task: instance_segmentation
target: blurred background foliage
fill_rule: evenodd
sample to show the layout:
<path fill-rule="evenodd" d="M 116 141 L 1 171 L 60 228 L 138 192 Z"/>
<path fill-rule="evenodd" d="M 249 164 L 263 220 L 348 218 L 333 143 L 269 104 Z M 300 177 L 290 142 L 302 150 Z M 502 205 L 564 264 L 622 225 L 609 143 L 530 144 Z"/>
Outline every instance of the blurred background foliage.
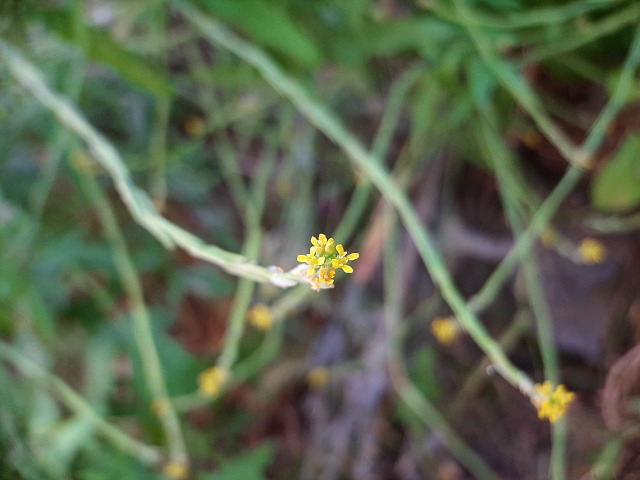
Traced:
<path fill-rule="evenodd" d="M 63 380 L 103 418 L 142 443 L 164 447 L 168 441 L 154 413 L 131 317 L 132 301 L 98 212 L 101 197 L 112 211 L 143 292 L 169 394 L 174 400 L 196 480 L 252 478 L 475 478 L 473 456 L 502 478 L 546 478 L 552 439 L 528 402 L 495 378 L 472 373 L 483 357 L 466 337 L 452 346 L 438 345 L 428 330 L 432 317 L 449 313 L 425 272 L 416 267 L 417 255 L 403 229 L 389 225 L 382 203 L 359 172 L 249 65 L 208 40 L 181 12 L 183 2 L 159 0 L 5 0 L 0 3 L 1 39 L 38 67 L 51 88 L 67 98 L 117 148 L 132 176 L 166 218 L 225 250 L 246 253 L 246 240 L 254 230 L 246 210 L 253 200 L 263 204 L 257 263 L 294 268 L 295 254 L 308 250 L 308 238 L 322 231 L 331 234 L 348 214 L 339 242 L 361 254 L 353 277 L 341 279 L 334 290 L 306 296 L 263 285 L 250 294 L 251 304 L 294 298 L 285 320 L 266 333 L 246 326 L 239 346 L 237 378 L 219 399 L 201 401 L 196 377 L 221 353 L 239 280 L 180 251 L 168 251 L 132 219 L 90 152 L 0 65 L 0 336 L 3 342 L 0 375 L 0 479 L 62 479 L 163 478 L 162 466 L 104 440 L 89 417 L 70 410 L 49 377 L 23 372 L 25 358 Z M 354 134 L 381 159 L 434 232 L 462 294 L 475 294 L 512 244 L 497 185 L 507 173 L 495 167 L 481 126 L 488 124 L 511 158 L 517 213 L 527 222 L 565 172 L 568 162 L 542 134 L 520 103 L 530 94 L 573 141 L 581 143 L 618 82 L 640 15 L 636 0 L 416 0 L 194 0 L 188 3 L 266 52 L 315 99 L 336 113 Z M 594 158 L 594 167 L 565 203 L 554 224 L 563 240 L 538 259 L 551 313 L 565 322 L 555 328 L 564 379 L 582 398 L 569 424 L 568 478 L 604 478 L 632 467 L 614 430 L 625 422 L 604 424 L 597 400 L 612 362 L 633 345 L 633 287 L 637 285 L 640 170 L 638 123 L 640 80 L 635 71 L 632 85 Z M 441 411 L 443 420 L 470 446 L 451 452 L 450 441 L 397 395 L 379 353 L 387 341 L 382 318 L 393 303 L 383 276 L 394 269 L 402 289 L 399 351 L 418 395 Z M 496 338 L 517 324 L 507 347 L 518 365 L 539 379 L 542 372 L 538 341 L 529 327 L 529 299 L 517 282 L 509 284 L 482 317 Z M 607 233 L 608 261 L 588 271 L 562 264 L 584 236 Z M 330 369 L 328 385 L 308 384 L 307 373 L 318 366 Z M 548 293 L 569 284 L 575 287 L 557 299 Z M 569 310 L 579 305 L 598 314 L 580 311 L 581 324 Z M 383 270 L 382 263 L 389 243 L 395 247 Z"/>

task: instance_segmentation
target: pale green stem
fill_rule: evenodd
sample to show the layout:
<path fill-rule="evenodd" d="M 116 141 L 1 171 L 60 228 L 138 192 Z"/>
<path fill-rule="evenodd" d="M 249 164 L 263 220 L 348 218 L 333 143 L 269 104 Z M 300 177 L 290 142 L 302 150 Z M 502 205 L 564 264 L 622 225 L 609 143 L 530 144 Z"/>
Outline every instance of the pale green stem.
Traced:
<path fill-rule="evenodd" d="M 117 219 L 94 177 L 81 172 L 78 177 L 85 192 L 94 207 L 105 235 L 111 247 L 116 268 L 122 283 L 131 303 L 131 312 L 134 340 L 141 359 L 143 372 L 154 404 L 158 407 L 156 411 L 167 439 L 170 461 L 184 465 L 188 465 L 188 458 L 179 420 L 168 396 L 162 368 L 153 337 L 150 317 L 145 303 L 142 289 L 137 272 L 130 258 L 126 243 L 118 226 Z"/>
<path fill-rule="evenodd" d="M 533 8 L 526 11 L 506 12 L 499 15 L 490 15 L 477 9 L 468 11 L 472 14 L 463 21 L 456 15 L 446 8 L 446 2 L 434 2 L 433 9 L 436 13 L 450 21 L 464 25 L 472 25 L 480 27 L 504 29 L 520 29 L 551 25 L 566 22 L 599 9 L 610 8 L 623 0 L 577 0 L 571 3 L 555 6 Z"/>
<path fill-rule="evenodd" d="M 149 156 L 152 163 L 152 168 L 149 187 L 150 195 L 157 210 L 163 212 L 167 196 L 166 172 L 167 156 L 167 135 L 169 122 L 171 101 L 167 98 L 157 97 L 155 103 L 155 122 L 150 141 Z M 159 7 L 150 17 L 149 34 L 161 53 L 161 61 L 165 69 L 167 64 L 166 45 L 167 33 L 166 29 L 167 23 L 166 18 L 167 12 L 166 8 Z"/>
<path fill-rule="evenodd" d="M 507 91 L 516 99 L 532 118 L 541 131 L 570 163 L 582 167 L 588 166 L 588 159 L 583 154 L 554 122 L 547 116 L 535 95 L 522 77 L 512 70 L 511 66 L 495 55 L 489 42 L 481 33 L 477 27 L 469 23 L 471 14 L 465 2 L 461 0 L 453 0 L 457 11 L 461 18 L 465 21 L 465 25 L 482 59 Z"/>
<path fill-rule="evenodd" d="M 13 347 L 0 340 L 0 356 L 17 367 L 22 373 L 51 390 L 68 409 L 79 417 L 88 419 L 98 434 L 118 448 L 136 458 L 143 463 L 152 467 L 160 464 L 163 458 L 160 452 L 154 447 L 145 444 L 131 437 L 99 416 L 91 405 L 66 384 L 63 380 L 47 371 Z"/>
<path fill-rule="evenodd" d="M 522 262 L 528 299 L 536 319 L 535 325 L 543 363 L 544 377 L 555 385 L 559 384 L 558 356 L 553 331 L 553 322 L 540 280 L 540 274 L 533 255 L 528 255 L 523 258 Z M 481 127 L 487 159 L 493 166 L 499 181 L 499 186 L 504 208 L 516 238 L 522 234 L 523 224 L 517 211 L 517 204 L 516 195 L 518 188 L 518 183 L 515 179 L 514 160 L 496 132 L 492 130 L 490 123 L 495 123 L 495 114 L 488 108 L 484 111 L 489 118 L 482 120 Z M 551 479 L 556 480 L 562 480 L 566 478 L 566 430 L 561 423 L 552 426 L 553 433 L 551 463 Z"/>
<path fill-rule="evenodd" d="M 487 369 L 491 366 L 491 361 L 485 357 L 476 367 L 459 390 L 456 398 L 448 411 L 449 418 L 463 418 L 463 410 L 471 403 L 487 380 Z M 530 328 L 530 318 L 523 314 L 519 314 L 500 337 L 499 342 L 505 352 L 510 352 L 515 347 L 517 343 Z"/>
<path fill-rule="evenodd" d="M 371 157 L 380 161 L 385 158 L 394 132 L 401 117 L 402 109 L 407 94 L 423 72 L 424 68 L 422 65 L 416 65 L 406 70 L 399 79 L 395 82 L 390 91 L 388 104 L 373 142 L 371 150 Z M 367 205 L 367 201 L 372 188 L 369 181 L 363 179 L 358 182 L 340 223 L 333 234 L 344 243 L 351 236 Z"/>
<path fill-rule="evenodd" d="M 262 236 L 261 221 L 266 200 L 266 187 L 273 168 L 276 153 L 270 150 L 266 154 L 258 169 L 251 191 L 246 191 L 245 213 L 247 234 L 243 252 L 246 257 L 252 260 L 259 256 Z M 230 316 L 228 328 L 224 338 L 222 352 L 216 365 L 228 373 L 235 364 L 248 310 L 256 283 L 248 279 L 240 279 L 234 299 L 233 306 Z"/>
<path fill-rule="evenodd" d="M 495 480 L 499 477 L 484 461 L 481 457 L 460 438 L 434 406 L 418 389 L 409 378 L 401 354 L 402 350 L 400 328 L 403 307 L 402 302 L 402 282 L 398 281 L 400 273 L 398 267 L 398 224 L 395 213 L 389 205 L 385 207 L 385 231 L 387 235 L 384 242 L 383 262 L 384 268 L 384 313 L 387 342 L 387 362 L 390 380 L 398 396 L 424 424 L 427 428 L 435 433 L 448 448 L 451 452 L 469 471 L 477 479 Z"/>
<path fill-rule="evenodd" d="M 180 12 L 202 31 L 205 36 L 217 44 L 231 51 L 256 68 L 275 90 L 287 97 L 305 117 L 344 151 L 354 164 L 372 182 L 385 198 L 398 212 L 402 221 L 413 240 L 420 255 L 436 284 L 461 324 L 470 334 L 476 342 L 493 361 L 496 369 L 503 377 L 529 396 L 533 391 L 533 383 L 526 374 L 518 369 L 509 361 L 500 347 L 489 335 L 475 314 L 467 306 L 464 299 L 456 287 L 442 259 L 405 194 L 401 190 L 392 180 L 388 172 L 363 147 L 338 118 L 309 96 L 300 85 L 287 75 L 263 52 L 230 32 L 216 21 L 206 16 L 185 2 L 178 0 L 174 2 Z"/>
<path fill-rule="evenodd" d="M 169 121 L 170 101 L 164 98 L 159 98 L 156 100 L 155 113 L 155 127 L 151 139 L 150 152 L 150 157 L 153 163 L 149 187 L 155 208 L 159 211 L 163 211 L 166 201 L 167 193 L 166 174 L 167 152 L 166 136 Z"/>
<path fill-rule="evenodd" d="M 593 23 L 586 28 L 586 32 L 574 33 L 573 31 L 564 36 L 562 42 L 548 42 L 544 46 L 533 49 L 530 53 L 526 54 L 521 63 L 524 66 L 538 64 L 549 58 L 558 56 L 562 54 L 579 48 L 590 43 L 594 42 L 598 39 L 614 33 L 629 25 L 637 24 L 640 17 L 640 5 L 636 2 L 628 7 L 608 16 L 604 19 Z"/>
<path fill-rule="evenodd" d="M 513 248 L 486 282 L 482 289 L 472 298 L 469 306 L 476 312 L 483 311 L 495 298 L 519 261 L 532 247 L 534 242 L 547 225 L 568 194 L 571 192 L 582 176 L 583 171 L 581 167 L 575 165 L 571 165 L 557 186 L 539 207 L 528 226 L 522 233 Z M 633 88 L 634 73 L 640 62 L 640 26 L 636 32 L 626 60 L 621 70 L 618 82 L 609 101 L 594 123 L 582 147 L 585 156 L 590 158 L 600 145 L 608 128 Z"/>
<path fill-rule="evenodd" d="M 214 245 L 207 245 L 199 238 L 159 215 L 149 197 L 133 183 L 130 174 L 118 152 L 82 117 L 72 104 L 48 88 L 38 70 L 30 64 L 5 42 L 0 40 L 0 56 L 8 66 L 12 74 L 34 97 L 55 114 L 59 121 L 81 138 L 87 145 L 95 160 L 109 173 L 122 200 L 135 220 L 152 234 L 167 248 L 179 246 L 196 258 L 201 259 L 216 265 L 233 275 L 251 279 L 258 282 L 270 282 L 280 287 L 288 287 L 306 282 L 302 277 L 286 273 L 275 267 L 266 268 L 249 262 L 245 257 L 224 250 Z"/>

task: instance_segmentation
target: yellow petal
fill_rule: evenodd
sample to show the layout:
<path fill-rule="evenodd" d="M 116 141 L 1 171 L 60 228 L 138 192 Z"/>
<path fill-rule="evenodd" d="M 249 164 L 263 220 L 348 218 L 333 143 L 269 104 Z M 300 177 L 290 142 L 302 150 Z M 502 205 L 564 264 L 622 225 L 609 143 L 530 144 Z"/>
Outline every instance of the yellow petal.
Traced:
<path fill-rule="evenodd" d="M 312 246 L 313 247 L 310 247 L 309 255 L 311 256 L 315 256 L 316 252 L 316 248 Z"/>
<path fill-rule="evenodd" d="M 345 273 L 351 273 L 353 272 L 353 268 L 351 266 L 347 265 L 344 265 L 341 267 Z"/>
<path fill-rule="evenodd" d="M 359 254 L 357 253 L 352 253 L 347 256 L 348 261 L 349 260 L 355 260 L 359 258 Z"/>
<path fill-rule="evenodd" d="M 307 263 L 308 258 L 307 255 L 299 255 L 298 254 L 297 259 L 298 262 Z"/>
<path fill-rule="evenodd" d="M 319 243 L 315 236 L 312 236 L 310 242 L 311 240 L 311 242 L 314 246 L 319 247 Z"/>
<path fill-rule="evenodd" d="M 324 257 L 319 257 L 317 260 L 317 265 L 323 265 L 325 263 L 326 257 L 322 256 Z"/>
<path fill-rule="evenodd" d="M 340 266 L 340 263 L 338 259 L 332 259 L 331 264 L 332 262 L 333 267 L 337 267 L 336 268 Z"/>
<path fill-rule="evenodd" d="M 327 238 L 325 234 L 319 234 L 319 239 L 320 243 L 324 245 L 327 241 Z"/>
<path fill-rule="evenodd" d="M 313 267 L 311 268 L 309 268 L 306 273 L 308 277 L 309 276 L 312 276 L 314 274 L 315 270 Z"/>
<path fill-rule="evenodd" d="M 343 256 L 345 252 L 342 244 L 338 244 L 336 247 L 336 249 L 340 256 Z"/>

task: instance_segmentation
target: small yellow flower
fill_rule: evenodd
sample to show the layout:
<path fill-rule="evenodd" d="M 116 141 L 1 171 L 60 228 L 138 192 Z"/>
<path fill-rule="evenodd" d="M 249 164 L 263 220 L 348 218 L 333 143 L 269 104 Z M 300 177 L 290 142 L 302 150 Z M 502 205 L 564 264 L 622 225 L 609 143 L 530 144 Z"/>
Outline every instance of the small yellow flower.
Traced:
<path fill-rule="evenodd" d="M 353 273 L 353 268 L 347 264 L 349 261 L 358 259 L 360 254 L 356 253 L 347 254 L 341 244 L 337 244 L 336 248 L 338 255 L 337 257 L 332 259 L 331 261 L 333 268 L 340 268 L 346 273 Z"/>
<path fill-rule="evenodd" d="M 553 384 L 549 381 L 545 381 L 544 383 L 535 385 L 535 393 L 531 401 L 538 410 L 538 415 L 540 419 L 548 418 L 552 424 L 564 415 L 568 407 L 575 397 L 574 393 L 567 390 L 564 385 L 559 385 L 554 389 Z"/>
<path fill-rule="evenodd" d="M 188 472 L 187 466 L 184 464 L 179 462 L 171 461 L 164 465 L 163 470 L 164 476 L 171 480 L 183 480 L 187 478 Z"/>
<path fill-rule="evenodd" d="M 312 245 L 308 254 L 302 254 L 297 256 L 297 260 L 309 267 L 306 272 L 307 278 L 314 290 L 318 291 L 322 289 L 333 287 L 335 274 L 337 269 L 341 269 L 346 273 L 352 273 L 353 269 L 348 263 L 359 258 L 359 253 L 347 253 L 341 244 L 336 244 L 333 238 L 327 238 L 326 235 L 321 233 L 316 237 L 311 237 L 311 241 Z"/>
<path fill-rule="evenodd" d="M 580 244 L 578 248 L 578 252 L 583 262 L 588 265 L 598 264 L 603 262 L 607 255 L 607 251 L 605 246 L 601 242 L 596 239 L 591 237 L 586 237 Z"/>
<path fill-rule="evenodd" d="M 436 317 L 431 324 L 431 331 L 441 345 L 450 345 L 456 340 L 461 330 L 457 321 L 451 317 Z"/>
<path fill-rule="evenodd" d="M 307 381 L 310 387 L 317 390 L 324 388 L 328 382 L 329 378 L 329 372 L 327 368 L 321 367 L 315 367 L 308 373 L 307 377 Z"/>
<path fill-rule="evenodd" d="M 217 366 L 214 366 L 200 373 L 198 379 L 199 389 L 200 393 L 206 396 L 213 397 L 219 394 L 223 385 L 227 378 L 227 372 L 223 369 Z"/>
<path fill-rule="evenodd" d="M 267 305 L 261 303 L 257 303 L 248 313 L 248 318 L 250 323 L 257 329 L 262 331 L 266 331 L 271 329 L 274 322 L 270 311 Z"/>

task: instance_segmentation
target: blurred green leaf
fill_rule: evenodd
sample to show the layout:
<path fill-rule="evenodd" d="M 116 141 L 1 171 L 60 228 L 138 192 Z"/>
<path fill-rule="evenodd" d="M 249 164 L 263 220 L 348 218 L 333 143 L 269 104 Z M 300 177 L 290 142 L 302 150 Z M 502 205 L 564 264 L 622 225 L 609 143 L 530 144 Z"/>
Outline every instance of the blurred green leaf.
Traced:
<path fill-rule="evenodd" d="M 477 105 L 483 110 L 488 107 L 495 89 L 496 83 L 494 76 L 487 66 L 482 61 L 475 59 L 470 65 L 468 69 L 469 81 L 469 87 L 473 98 Z"/>
<path fill-rule="evenodd" d="M 640 203 L 640 135 L 635 134 L 626 138 L 619 150 L 597 174 L 593 180 L 591 191 L 591 199 L 593 204 L 597 209 L 605 211 L 623 212 L 638 207 Z"/>
<path fill-rule="evenodd" d="M 260 44 L 268 47 L 294 61 L 306 67 L 313 67 L 319 65 L 322 59 L 321 53 L 314 43 L 311 37 L 306 34 L 282 6 L 273 1 L 255 0 L 204 0 L 204 4 L 209 12 L 244 32 Z"/>
<path fill-rule="evenodd" d="M 46 443 L 43 447 L 42 451 L 41 458 L 52 477 L 59 478 L 63 478 L 68 470 L 71 463 L 80 450 L 87 442 L 91 440 L 93 432 L 92 423 L 85 418 L 74 417 L 70 419 L 59 422 L 46 434 Z"/>
<path fill-rule="evenodd" d="M 127 480 L 131 479 L 158 480 L 166 480 L 166 478 L 158 472 L 153 471 L 140 465 L 137 461 L 133 459 L 126 453 L 106 447 L 102 444 L 97 442 L 91 442 L 87 447 L 79 459 L 74 478 L 81 480 L 109 480 L 118 479 Z"/>
<path fill-rule="evenodd" d="M 265 472 L 272 460 L 274 451 L 274 447 L 271 443 L 265 442 L 259 446 L 223 464 L 218 471 L 211 474 L 203 474 L 199 476 L 199 480 L 231 480 L 246 479 L 259 480 L 267 478 Z"/>
<path fill-rule="evenodd" d="M 153 66 L 142 57 L 122 47 L 119 43 L 115 41 L 107 31 L 86 25 L 86 35 L 80 39 L 76 38 L 73 26 L 72 15 L 68 12 L 61 10 L 44 12 L 40 17 L 46 26 L 67 41 L 74 43 L 91 59 L 109 66 L 132 84 L 160 98 L 166 98 L 173 95 L 173 90 L 166 79 L 165 74 L 162 70 Z"/>
<path fill-rule="evenodd" d="M 436 400 L 442 393 L 440 385 L 436 377 L 437 355 L 436 351 L 432 347 L 426 346 L 419 350 L 416 354 L 409 372 L 409 376 L 415 385 L 426 398 L 430 400 Z"/>
<path fill-rule="evenodd" d="M 435 18 L 428 17 L 418 18 L 395 20 L 380 24 L 373 24 L 368 27 L 360 40 L 362 45 L 370 55 L 388 56 L 401 53 L 414 52 L 420 52 L 424 54 L 437 54 L 444 44 L 450 43 L 457 34 L 456 28 L 450 24 Z"/>

